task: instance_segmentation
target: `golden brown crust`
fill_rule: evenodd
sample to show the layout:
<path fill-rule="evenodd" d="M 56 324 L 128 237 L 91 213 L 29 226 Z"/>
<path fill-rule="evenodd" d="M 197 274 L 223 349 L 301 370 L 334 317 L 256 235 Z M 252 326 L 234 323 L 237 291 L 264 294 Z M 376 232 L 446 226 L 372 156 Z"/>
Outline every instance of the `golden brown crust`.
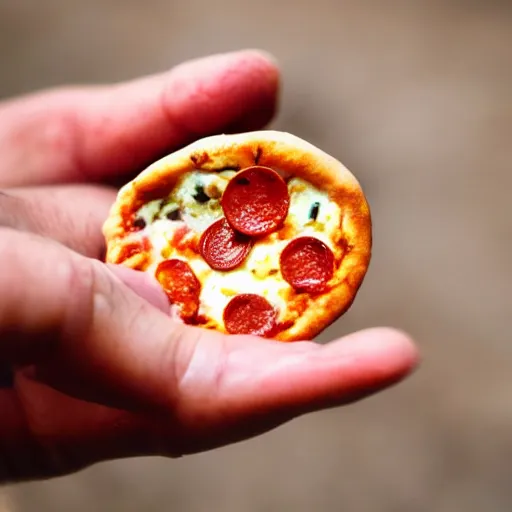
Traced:
<path fill-rule="evenodd" d="M 233 135 L 218 135 L 202 139 L 152 164 L 136 178 L 121 189 L 103 229 L 107 242 L 107 262 L 119 263 L 120 247 L 127 229 L 126 220 L 141 206 L 151 199 L 166 197 L 183 173 L 195 170 L 214 171 L 245 168 L 256 164 L 273 168 L 302 178 L 327 193 L 342 209 L 341 229 L 348 249 L 336 274 L 343 277 L 341 284 L 315 300 L 315 305 L 306 310 L 293 326 L 278 334 L 275 338 L 284 341 L 313 338 L 340 316 L 350 307 L 362 282 L 370 261 L 372 240 L 370 210 L 359 183 L 346 167 L 337 160 L 311 144 L 291 134 L 274 131 L 260 131 Z"/>

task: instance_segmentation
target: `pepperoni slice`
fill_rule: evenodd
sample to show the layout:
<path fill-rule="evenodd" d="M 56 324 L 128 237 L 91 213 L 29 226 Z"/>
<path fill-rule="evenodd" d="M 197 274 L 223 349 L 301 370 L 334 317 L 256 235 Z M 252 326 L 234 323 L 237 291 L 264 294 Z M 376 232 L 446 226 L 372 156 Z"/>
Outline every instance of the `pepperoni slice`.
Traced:
<path fill-rule="evenodd" d="M 158 265 L 155 276 L 163 288 L 167 295 L 171 304 L 175 304 L 180 308 L 181 317 L 185 320 L 193 320 L 197 314 L 199 307 L 199 297 L 201 286 L 199 281 L 187 262 L 177 259 L 171 259 L 162 262 Z"/>
<path fill-rule="evenodd" d="M 317 238 L 305 236 L 294 239 L 290 242 L 281 253 L 280 260 L 280 266 L 283 277 L 292 287 L 298 291 L 302 291 L 312 293 L 317 293 L 322 292 L 333 275 L 334 271 L 334 257 L 330 248 Z"/>
<path fill-rule="evenodd" d="M 199 245 L 201 255 L 211 268 L 215 270 L 230 270 L 235 268 L 243 262 L 249 253 L 253 243 L 250 238 L 235 231 L 224 218 L 218 220 L 208 227 L 201 237 Z"/>
<path fill-rule="evenodd" d="M 223 317 L 226 330 L 231 334 L 249 334 L 268 337 L 275 331 L 276 325 L 277 311 L 264 297 L 254 294 L 242 294 L 236 296 L 229 302 L 224 311 Z"/>
<path fill-rule="evenodd" d="M 290 200 L 286 183 L 280 175 L 270 168 L 259 166 L 254 166 L 245 169 L 236 174 L 229 182 L 223 194 L 221 201 L 223 210 L 228 222 L 235 230 L 250 236 L 256 236 L 268 234 L 277 229 L 284 221 L 288 212 Z"/>

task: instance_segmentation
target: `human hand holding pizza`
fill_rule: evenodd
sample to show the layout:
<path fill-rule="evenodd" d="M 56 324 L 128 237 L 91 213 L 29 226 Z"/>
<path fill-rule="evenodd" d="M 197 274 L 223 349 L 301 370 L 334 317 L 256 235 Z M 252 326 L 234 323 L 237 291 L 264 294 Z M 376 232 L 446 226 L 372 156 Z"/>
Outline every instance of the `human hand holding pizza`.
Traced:
<path fill-rule="evenodd" d="M 56 90 L 0 104 L 0 269 L 0 365 L 14 368 L 12 386 L 0 389 L 0 481 L 41 478 L 68 473 L 102 460 L 150 454 L 178 456 L 228 444 L 263 433 L 301 414 L 354 401 L 399 381 L 416 365 L 416 350 L 404 334 L 387 328 L 364 330 L 323 346 L 305 340 L 286 343 L 248 334 L 230 334 L 177 322 L 169 314 L 169 297 L 151 274 L 103 262 L 106 243 L 101 229 L 116 199 L 116 185 L 128 181 L 143 167 L 179 147 L 215 133 L 241 133 L 262 128 L 274 114 L 279 72 L 262 54 L 243 52 L 204 59 L 179 66 L 169 73 L 114 86 Z M 257 242 L 231 244 L 233 235 L 228 224 L 221 224 L 202 238 L 202 253 L 213 266 L 237 265 Z M 290 260 L 316 254 L 320 262 L 335 259 L 318 240 L 309 237 L 287 251 Z M 228 262 L 209 248 L 213 239 L 229 245 L 232 261 Z M 258 186 L 273 172 L 258 165 L 247 178 Z M 239 305 L 226 321 L 242 332 L 245 326 Z M 297 288 L 303 276 L 281 262 L 283 274 Z M 273 187 L 279 201 L 293 202 L 293 194 L 284 195 Z M 272 329 L 263 333 L 271 337 L 277 317 L 272 312 Z M 228 208 L 228 217 L 237 218 L 237 207 Z M 283 332 L 290 332 L 290 310 Z M 186 270 L 174 275 L 186 281 Z M 247 301 L 252 308 L 261 297 Z M 184 315 L 186 304 L 177 300 Z M 263 227 L 267 234 L 276 227 Z"/>

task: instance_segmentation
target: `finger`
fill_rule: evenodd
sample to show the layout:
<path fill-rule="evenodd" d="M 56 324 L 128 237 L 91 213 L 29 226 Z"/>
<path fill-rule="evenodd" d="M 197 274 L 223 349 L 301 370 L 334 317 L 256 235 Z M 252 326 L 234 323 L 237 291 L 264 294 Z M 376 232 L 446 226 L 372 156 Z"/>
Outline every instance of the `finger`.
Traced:
<path fill-rule="evenodd" d="M 105 241 L 102 231 L 102 226 L 115 199 L 116 193 L 114 188 L 81 184 L 75 185 L 49 186 L 8 189 L 4 194 L 0 193 L 0 226 L 26 231 L 50 238 L 88 257 L 102 259 L 105 253 Z"/>
<path fill-rule="evenodd" d="M 14 233 L 1 237 L 5 244 L 0 253 L 3 263 L 11 269 L 10 274 L 0 274 L 0 289 L 12 290 L 10 299 L 0 310 L 1 339 L 0 356 L 24 364 L 37 364 L 36 377 L 78 398 L 92 400 L 105 405 L 162 415 L 167 420 L 160 422 L 171 453 L 185 453 L 233 441 L 259 433 L 306 412 L 345 403 L 382 389 L 406 376 L 416 363 L 416 351 L 406 336 L 391 330 L 369 330 L 324 347 L 311 343 L 286 344 L 247 336 L 225 336 L 201 329 L 185 328 L 170 320 L 167 315 L 152 307 L 114 277 L 106 266 L 69 252 L 60 246 Z M 18 286 L 30 281 L 31 287 Z"/>
<path fill-rule="evenodd" d="M 152 160 L 179 146 L 203 136 L 223 132 L 242 131 L 261 128 L 272 118 L 276 107 L 278 82 L 278 71 L 274 63 L 262 52 L 244 51 L 203 58 L 180 65 L 169 72 L 113 86 L 65 89 L 38 94 L 6 103 L 0 109 L 0 152 L 3 156 L 0 171 L 0 183 L 4 186 L 18 186 L 54 183 L 115 180 L 130 173 L 139 171 Z"/>
<path fill-rule="evenodd" d="M 31 363 L 51 357 L 60 350 L 63 342 L 72 343 L 86 335 L 94 306 L 96 275 L 106 275 L 104 286 L 115 287 L 121 282 L 117 275 L 130 282 L 132 288 L 139 291 L 151 287 L 151 295 L 139 303 L 153 310 L 150 304 L 155 302 L 154 295 L 158 294 L 168 309 L 168 303 L 164 293 L 151 276 L 131 271 L 133 277 L 128 280 L 125 275 L 130 270 L 117 268 L 113 272 L 112 267 L 81 256 L 59 244 L 41 237 L 5 228 L 0 228 L 0 266 L 10 271 L 0 273 L 0 296 L 4 297 L 0 302 L 0 364 L 10 363 L 19 364 Z M 123 300 L 123 292 L 118 296 Z"/>
<path fill-rule="evenodd" d="M 406 339 L 399 340 L 400 334 L 387 330 L 374 330 L 358 334 L 350 340 L 319 349 L 320 354 L 312 356 L 335 360 L 331 371 L 337 368 L 335 375 L 330 377 L 326 367 L 322 369 L 324 385 L 329 390 L 324 401 L 315 400 L 308 391 L 307 381 L 315 379 L 318 366 L 310 361 L 300 369 L 299 356 L 296 361 L 289 360 L 290 374 L 277 385 L 271 381 L 278 372 L 272 370 L 260 381 L 272 390 L 276 404 L 269 410 L 268 405 L 258 407 L 252 402 L 241 404 L 244 411 L 236 421 L 232 422 L 232 414 L 226 406 L 215 413 L 219 420 L 201 424 L 205 415 L 201 410 L 193 422 L 175 421 L 175 414 L 143 414 L 112 408 L 74 399 L 26 375 L 18 374 L 16 381 L 17 395 L 14 391 L 0 397 L 0 406 L 5 413 L 0 428 L 0 448 L 5 462 L 4 475 L 0 472 L 0 481 L 38 478 L 61 475 L 84 468 L 99 461 L 145 455 L 159 455 L 176 456 L 208 449 L 263 433 L 299 414 L 323 407 L 345 404 L 391 384 L 411 369 L 417 357 Z M 291 389 L 298 397 L 290 411 L 288 395 Z M 297 386 L 297 372 L 308 375 Z M 307 357 L 303 346 L 296 349 L 296 354 Z M 243 356 L 248 366 L 251 353 Z M 342 376 L 346 382 L 344 386 L 339 385 Z M 340 358 L 345 359 L 345 365 L 340 365 Z M 323 391 L 316 389 L 313 393 L 317 395 Z M 349 346 L 358 343 L 357 349 Z"/>
<path fill-rule="evenodd" d="M 62 475 L 104 460 L 145 455 L 177 456 L 211 448 L 260 434 L 299 414 L 323 407 L 345 404 L 393 383 L 410 371 L 417 356 L 405 336 L 393 331 L 376 329 L 360 333 L 326 347 L 316 349 L 309 345 L 277 346 L 284 353 L 268 355 L 263 345 L 259 354 L 241 347 L 242 355 L 232 378 L 252 389 L 257 379 L 272 395 L 271 404 L 263 395 L 255 402 L 254 390 L 249 392 L 249 402 L 243 389 L 230 390 L 227 384 L 223 391 L 228 395 L 224 401 L 239 400 L 238 405 L 219 408 L 218 400 L 211 401 L 211 394 L 206 408 L 215 407 L 216 421 L 206 420 L 204 409 L 194 411 L 194 421 L 176 420 L 176 414 L 141 414 L 74 399 L 23 373 L 17 373 L 16 392 L 0 394 L 0 406 L 4 413 L 0 428 L 0 449 L 4 462 L 4 475 L 0 465 L 0 481 L 27 479 Z M 264 363 L 271 368 L 262 375 L 261 367 Z M 256 372 L 249 368 L 255 355 L 255 363 Z M 250 374 L 242 378 L 242 367 Z"/>

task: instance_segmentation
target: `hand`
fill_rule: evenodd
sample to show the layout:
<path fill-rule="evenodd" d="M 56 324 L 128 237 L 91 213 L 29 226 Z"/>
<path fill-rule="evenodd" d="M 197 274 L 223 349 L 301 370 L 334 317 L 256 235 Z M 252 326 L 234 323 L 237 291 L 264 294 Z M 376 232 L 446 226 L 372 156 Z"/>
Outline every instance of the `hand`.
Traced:
<path fill-rule="evenodd" d="M 0 363 L 15 368 L 12 387 L 0 389 L 0 481 L 50 477 L 68 473 L 102 460 L 152 454 L 175 457 L 231 443 L 257 435 L 305 413 L 352 402 L 391 385 L 407 375 L 416 363 L 416 350 L 404 334 L 385 328 L 363 331 L 324 346 L 308 342 L 288 344 L 246 336 L 228 336 L 175 324 L 163 312 L 167 298 L 149 276 L 100 262 L 104 249 L 101 227 L 116 193 L 112 184 L 124 182 L 150 162 L 184 144 L 213 133 L 261 129 L 274 115 L 278 84 L 278 69 L 258 52 L 241 52 L 189 62 L 164 74 L 114 86 L 64 89 L 36 94 L 0 105 L 0 258 Z"/>

